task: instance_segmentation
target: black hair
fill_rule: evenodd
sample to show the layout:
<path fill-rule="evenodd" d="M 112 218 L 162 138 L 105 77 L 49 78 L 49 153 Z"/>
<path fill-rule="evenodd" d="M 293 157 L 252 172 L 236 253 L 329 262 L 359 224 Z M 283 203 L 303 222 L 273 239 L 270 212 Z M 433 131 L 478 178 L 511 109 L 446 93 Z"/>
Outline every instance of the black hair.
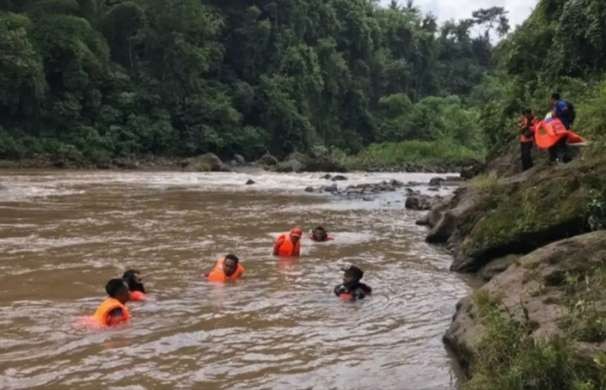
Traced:
<path fill-rule="evenodd" d="M 239 258 L 235 255 L 233 254 L 229 254 L 225 256 L 226 261 L 228 259 L 229 259 L 233 260 L 236 264 L 237 263 L 239 262 Z"/>
<path fill-rule="evenodd" d="M 359 268 L 355 266 L 351 266 L 345 269 L 344 268 L 345 274 L 346 275 L 350 275 L 354 279 L 358 281 L 362 279 L 364 272 Z"/>
<path fill-rule="evenodd" d="M 122 277 L 122 278 L 127 285 L 130 291 L 139 291 L 145 293 L 145 290 L 144 285 L 136 280 L 135 276 L 141 273 L 137 270 L 130 269 L 125 272 L 124 273 Z"/>
<path fill-rule="evenodd" d="M 113 298 L 116 298 L 122 290 L 122 289 L 126 289 L 128 292 L 128 289 L 123 279 L 112 279 L 106 284 L 105 289 L 108 295 Z"/>
<path fill-rule="evenodd" d="M 529 108 L 525 108 L 522 112 L 523 115 L 530 115 L 532 114 L 532 110 Z"/>
<path fill-rule="evenodd" d="M 326 229 L 322 226 L 318 226 L 313 229 L 314 231 L 319 230 L 326 231 Z"/>
<path fill-rule="evenodd" d="M 560 93 L 556 92 L 554 92 L 553 94 L 552 92 L 551 98 L 555 100 L 560 100 L 561 98 Z"/>

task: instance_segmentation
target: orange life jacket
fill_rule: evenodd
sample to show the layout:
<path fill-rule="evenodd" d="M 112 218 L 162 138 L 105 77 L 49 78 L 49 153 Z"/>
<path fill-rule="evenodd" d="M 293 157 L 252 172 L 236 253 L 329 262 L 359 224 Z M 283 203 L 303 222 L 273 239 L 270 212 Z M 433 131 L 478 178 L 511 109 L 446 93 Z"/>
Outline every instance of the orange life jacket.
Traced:
<path fill-rule="evenodd" d="M 566 138 L 567 142 L 572 144 L 584 142 L 584 139 L 572 131 L 566 129 L 562 122 L 558 119 L 550 119 L 552 120 L 542 121 L 537 124 L 535 130 L 535 139 L 537 146 L 541 149 L 548 149 L 552 147 L 563 138 Z"/>
<path fill-rule="evenodd" d="M 138 291 L 130 291 L 130 300 L 133 301 L 144 301 L 147 299 L 146 294 L 142 292 L 137 290 Z"/>
<path fill-rule="evenodd" d="M 276 243 L 277 245 L 279 242 L 278 251 L 278 256 L 283 256 L 287 257 L 300 256 L 300 239 L 296 244 L 292 241 L 289 232 L 281 235 L 277 238 Z"/>
<path fill-rule="evenodd" d="M 130 315 L 128 310 L 126 306 L 116 299 L 109 297 L 98 307 L 93 317 L 98 325 L 103 327 L 108 326 L 108 315 L 114 310 L 118 308 L 122 309 L 122 318 L 118 323 L 127 323 L 130 319 Z"/>
<path fill-rule="evenodd" d="M 220 258 L 217 262 L 215 266 L 208 275 L 208 280 L 212 282 L 232 282 L 237 280 L 242 277 L 245 271 L 244 267 L 239 264 L 238 262 L 236 270 L 233 274 L 229 276 L 225 275 L 223 268 L 224 258 Z"/>

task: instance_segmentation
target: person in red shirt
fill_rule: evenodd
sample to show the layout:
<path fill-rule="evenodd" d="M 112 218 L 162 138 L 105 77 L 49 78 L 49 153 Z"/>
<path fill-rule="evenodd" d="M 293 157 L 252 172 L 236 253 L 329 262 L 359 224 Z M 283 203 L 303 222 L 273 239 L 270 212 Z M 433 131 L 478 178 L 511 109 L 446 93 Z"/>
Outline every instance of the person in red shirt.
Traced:
<path fill-rule="evenodd" d="M 530 109 L 525 109 L 519 123 L 520 131 L 520 140 L 521 154 L 522 170 L 524 171 L 533 167 L 532 150 L 534 143 L 534 133 L 537 120 Z"/>
<path fill-rule="evenodd" d="M 295 226 L 289 233 L 285 233 L 278 236 L 274 244 L 273 253 L 275 256 L 288 257 L 296 257 L 300 256 L 300 240 L 303 234 L 301 229 Z"/>

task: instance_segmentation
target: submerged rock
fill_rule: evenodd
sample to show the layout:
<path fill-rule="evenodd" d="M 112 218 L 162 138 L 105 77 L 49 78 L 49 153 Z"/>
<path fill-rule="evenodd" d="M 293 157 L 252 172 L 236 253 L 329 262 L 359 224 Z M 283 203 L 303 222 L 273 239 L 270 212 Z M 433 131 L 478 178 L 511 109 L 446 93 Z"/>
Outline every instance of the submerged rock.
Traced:
<path fill-rule="evenodd" d="M 348 178 L 342 175 L 337 175 L 331 178 L 332 181 L 344 181 L 348 180 Z"/>
<path fill-rule="evenodd" d="M 250 179 L 246 182 L 246 185 L 253 185 L 257 183 L 253 180 L 251 179 Z"/>

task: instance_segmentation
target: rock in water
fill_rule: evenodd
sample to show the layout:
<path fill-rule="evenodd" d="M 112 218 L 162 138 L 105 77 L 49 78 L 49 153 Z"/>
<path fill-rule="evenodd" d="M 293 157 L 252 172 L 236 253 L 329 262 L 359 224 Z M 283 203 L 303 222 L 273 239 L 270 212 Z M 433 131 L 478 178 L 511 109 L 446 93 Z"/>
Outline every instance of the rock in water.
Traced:
<path fill-rule="evenodd" d="M 438 187 L 442 185 L 446 180 L 444 178 L 440 177 L 435 177 L 429 180 L 429 186 Z"/>
<path fill-rule="evenodd" d="M 230 170 L 219 158 L 219 157 L 212 153 L 206 153 L 206 154 L 196 157 L 191 158 L 186 160 L 182 165 L 184 165 L 186 170 L 201 172 L 229 172 Z"/>
<path fill-rule="evenodd" d="M 278 164 L 278 160 L 272 155 L 268 152 L 256 161 L 257 165 L 272 167 L 277 165 Z"/>
<path fill-rule="evenodd" d="M 342 175 L 337 175 L 333 177 L 332 176 L 332 181 L 344 181 L 348 180 L 348 178 Z"/>
<path fill-rule="evenodd" d="M 246 185 L 253 185 L 257 183 L 253 180 L 251 179 L 250 179 L 246 182 Z"/>

